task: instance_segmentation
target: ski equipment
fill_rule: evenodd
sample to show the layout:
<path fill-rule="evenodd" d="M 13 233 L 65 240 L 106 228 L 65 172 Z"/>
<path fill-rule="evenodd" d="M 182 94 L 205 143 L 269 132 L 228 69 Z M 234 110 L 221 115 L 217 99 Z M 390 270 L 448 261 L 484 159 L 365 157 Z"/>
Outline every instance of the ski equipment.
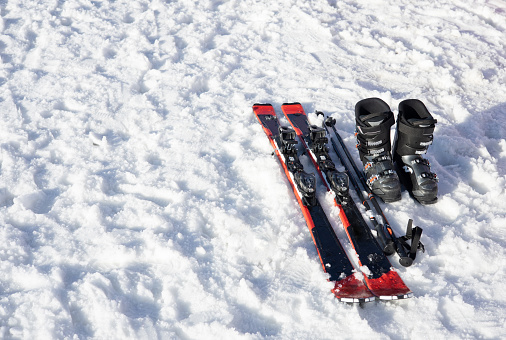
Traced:
<path fill-rule="evenodd" d="M 355 107 L 357 147 L 363 164 L 368 186 L 376 196 L 380 197 L 386 202 L 393 202 L 401 199 L 401 189 L 399 179 L 392 162 L 391 149 L 390 129 L 394 122 L 394 117 L 388 105 L 382 100 L 378 98 L 368 98 L 358 102 Z"/>
<path fill-rule="evenodd" d="M 315 176 L 305 172 L 297 154 L 296 141 L 296 134 L 291 128 L 281 127 L 272 105 L 268 104 L 253 104 L 253 110 L 272 146 L 275 154 L 282 166 L 289 183 L 293 190 L 305 219 L 315 245 L 324 271 L 329 274 L 329 281 L 336 282 L 332 291 L 339 300 L 343 302 L 354 303 L 367 302 L 375 300 L 375 296 L 366 286 L 353 266 L 337 237 L 325 213 L 316 197 L 316 191 Z"/>
<path fill-rule="evenodd" d="M 385 300 L 402 299 L 410 297 L 412 293 L 392 267 L 380 246 L 372 234 L 370 229 L 348 191 L 339 189 L 339 185 L 343 180 L 337 182 L 337 189 L 334 180 L 337 170 L 328 153 L 326 130 L 310 124 L 301 103 L 286 103 L 282 105 L 282 110 L 297 134 L 300 140 L 310 157 L 325 185 L 336 194 L 335 202 L 340 211 L 339 216 L 351 243 L 358 257 L 360 268 L 364 275 L 365 282 L 370 291 L 380 299 Z M 343 173 L 336 177 L 344 179 Z"/>
<path fill-rule="evenodd" d="M 393 149 L 394 160 L 401 181 L 414 198 L 422 204 L 432 204 L 437 202 L 438 180 L 436 174 L 431 172 L 429 161 L 421 157 L 427 150 L 433 141 L 433 134 L 437 120 L 435 120 L 422 102 L 416 99 L 403 100 L 399 105 L 399 113 L 397 121 L 396 136 Z"/>

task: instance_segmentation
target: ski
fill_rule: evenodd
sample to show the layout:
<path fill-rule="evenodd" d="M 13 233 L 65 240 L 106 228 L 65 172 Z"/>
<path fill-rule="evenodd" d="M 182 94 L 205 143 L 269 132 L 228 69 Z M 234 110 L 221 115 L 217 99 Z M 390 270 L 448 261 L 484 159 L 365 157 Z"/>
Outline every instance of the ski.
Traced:
<path fill-rule="evenodd" d="M 292 129 L 281 126 L 273 107 L 269 104 L 253 104 L 253 111 L 268 138 L 281 165 L 298 202 L 310 232 L 318 253 L 323 269 L 329 276 L 329 281 L 335 282 L 332 291 L 339 301 L 350 303 L 361 303 L 375 300 L 375 296 L 366 286 L 353 266 L 337 237 L 325 213 L 316 197 L 316 183 L 314 174 L 309 174 L 305 172 L 297 154 L 296 142 L 296 133 Z"/>
<path fill-rule="evenodd" d="M 306 150 L 328 190 L 332 190 L 335 194 L 335 202 L 340 210 L 339 216 L 351 243 L 358 257 L 360 268 L 363 274 L 366 285 L 375 296 L 382 300 L 391 300 L 410 298 L 412 293 L 402 280 L 396 271 L 392 268 L 391 264 L 376 240 L 354 201 L 342 182 L 338 180 L 337 170 L 328 153 L 326 130 L 319 127 L 310 125 L 306 113 L 300 103 L 284 103 L 282 107 L 282 111 L 296 132 L 302 144 Z"/>

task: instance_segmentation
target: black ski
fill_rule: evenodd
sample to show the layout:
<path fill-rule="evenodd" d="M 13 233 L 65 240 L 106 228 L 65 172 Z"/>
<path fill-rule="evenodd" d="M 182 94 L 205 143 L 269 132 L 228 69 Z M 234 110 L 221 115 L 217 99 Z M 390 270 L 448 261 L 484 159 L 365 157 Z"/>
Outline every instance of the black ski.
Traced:
<path fill-rule="evenodd" d="M 372 293 L 381 299 L 387 300 L 408 298 L 413 294 L 391 265 L 383 250 L 377 242 L 355 203 L 336 173 L 337 171 L 328 153 L 326 131 L 325 129 L 310 125 L 307 117 L 301 104 L 297 103 L 282 104 L 282 110 L 296 132 L 311 158 L 321 177 L 329 190 L 332 189 L 336 195 L 336 204 L 340 209 L 340 217 L 349 239 L 357 254 L 361 268 L 366 267 L 367 275 L 364 274 L 366 285 Z"/>
<path fill-rule="evenodd" d="M 339 241 L 325 213 L 316 197 L 316 185 L 314 175 L 305 172 L 297 154 L 296 141 L 296 134 L 292 129 L 281 127 L 278 119 L 273 108 L 270 104 L 253 104 L 253 110 L 269 140 L 293 190 L 312 236 L 315 245 L 324 271 L 329 274 L 329 280 L 336 283 L 332 291 L 339 300 L 345 302 L 366 302 L 375 300 L 375 296 L 366 286 L 361 278 L 362 274 L 356 271 Z"/>

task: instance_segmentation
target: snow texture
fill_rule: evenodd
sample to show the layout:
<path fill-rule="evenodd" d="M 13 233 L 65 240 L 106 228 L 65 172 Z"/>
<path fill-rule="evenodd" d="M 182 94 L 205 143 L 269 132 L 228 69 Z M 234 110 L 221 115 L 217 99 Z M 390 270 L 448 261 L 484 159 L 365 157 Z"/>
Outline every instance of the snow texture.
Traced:
<path fill-rule="evenodd" d="M 371 0 L 227 0 L 180 1 L 158 0 L 0 0 L 0 338 L 15 339 L 488 339 L 506 338 L 506 235 L 506 2 L 502 0 Z M 312 113 L 318 108 L 337 119 L 338 127 L 354 156 L 354 104 L 367 97 L 382 97 L 396 114 L 398 102 L 412 97 L 422 100 L 439 122 L 427 156 L 440 179 L 439 203 L 421 207 L 404 191 L 401 202 L 381 206 L 396 232 L 401 235 L 410 216 L 424 231 L 425 251 L 411 268 L 402 268 L 394 256 L 392 264 L 416 296 L 406 301 L 368 303 L 363 306 L 340 304 L 333 296 L 300 210 L 269 144 L 251 109 L 252 104 L 270 102 L 279 113 L 282 102 L 300 101 L 315 124 L 322 121 Z M 339 237 L 350 251 L 331 196 L 320 189 L 320 196 Z"/>

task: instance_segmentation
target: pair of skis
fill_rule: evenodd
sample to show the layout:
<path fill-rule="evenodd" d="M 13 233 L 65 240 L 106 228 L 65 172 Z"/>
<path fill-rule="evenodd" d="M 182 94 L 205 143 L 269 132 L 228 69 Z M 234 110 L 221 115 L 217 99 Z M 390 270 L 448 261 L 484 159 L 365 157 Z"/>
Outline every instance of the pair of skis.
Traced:
<path fill-rule="evenodd" d="M 312 236 L 324 271 L 329 274 L 329 280 L 336 283 L 332 291 L 340 301 L 352 303 L 368 302 L 376 299 L 385 300 L 405 299 L 413 294 L 391 265 L 350 195 L 348 189 L 348 178 L 344 173 L 337 171 L 328 153 L 326 133 L 325 129 L 310 125 L 302 106 L 298 103 L 282 104 L 282 111 L 294 129 L 281 126 L 272 105 L 268 104 L 253 104 L 253 110 L 269 140 L 293 190 Z M 329 190 L 335 192 L 335 202 L 340 211 L 339 216 L 351 243 L 358 257 L 360 271 L 356 270 L 344 250 L 316 196 L 316 177 L 305 172 L 299 159 L 296 139 L 297 137 L 310 157 L 319 175 Z"/>

